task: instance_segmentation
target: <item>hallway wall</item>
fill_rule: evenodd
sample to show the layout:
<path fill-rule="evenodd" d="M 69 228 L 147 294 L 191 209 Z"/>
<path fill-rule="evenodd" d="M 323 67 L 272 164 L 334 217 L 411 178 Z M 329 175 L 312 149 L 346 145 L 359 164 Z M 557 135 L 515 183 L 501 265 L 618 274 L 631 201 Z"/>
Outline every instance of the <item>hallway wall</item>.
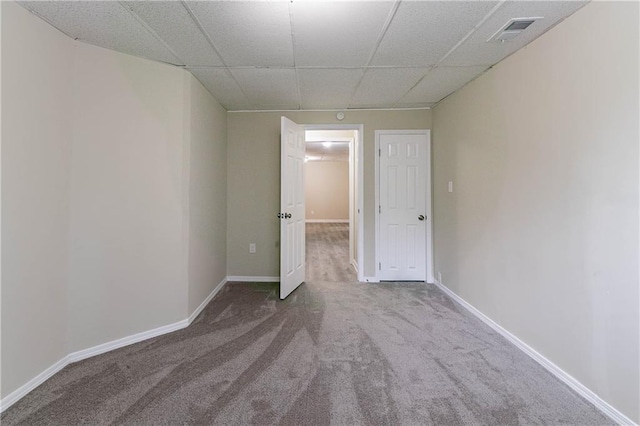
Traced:
<path fill-rule="evenodd" d="M 188 313 L 191 314 L 206 298 L 216 286 L 226 278 L 227 248 L 227 142 L 226 111 L 192 75 L 186 74 L 190 88 L 189 93 L 190 101 L 188 105 L 189 111 L 189 174 L 188 271 Z"/>
<path fill-rule="evenodd" d="M 185 74 L 180 69 L 74 41 L 75 54 L 73 130 L 70 219 L 69 350 L 75 351 L 180 320 L 187 317 L 187 295 L 183 245 L 183 215 L 189 214 L 183 192 L 189 190 L 182 176 L 186 139 L 184 133 Z"/>
<path fill-rule="evenodd" d="M 65 365 L 70 353 L 90 349 L 160 327 L 182 325 L 226 276 L 226 143 L 226 112 L 187 70 L 74 41 L 17 4 L 9 1 L 0 3 L 2 15 L 2 305 L 1 390 L 2 408 L 39 380 Z"/>
<path fill-rule="evenodd" d="M 635 421 L 640 421 L 639 326 L 639 80 L 638 3 L 593 2 L 438 105 L 434 111 L 433 149 L 435 209 L 435 270 L 441 273 L 443 284 Z M 453 181 L 453 193 L 447 191 L 448 181 Z"/>
<path fill-rule="evenodd" d="M 73 102 L 72 95 L 73 47 L 69 38 L 12 2 L 0 2 L 1 16 L 2 94 L 2 189 L 2 268 L 1 345 L 2 375 L 0 395 L 6 395 L 66 355 L 67 341 L 70 174 L 72 129 L 70 113 Z"/>
<path fill-rule="evenodd" d="M 328 220 L 349 222 L 349 161 L 310 161 L 305 164 L 305 203 L 307 221 L 319 221 Z"/>

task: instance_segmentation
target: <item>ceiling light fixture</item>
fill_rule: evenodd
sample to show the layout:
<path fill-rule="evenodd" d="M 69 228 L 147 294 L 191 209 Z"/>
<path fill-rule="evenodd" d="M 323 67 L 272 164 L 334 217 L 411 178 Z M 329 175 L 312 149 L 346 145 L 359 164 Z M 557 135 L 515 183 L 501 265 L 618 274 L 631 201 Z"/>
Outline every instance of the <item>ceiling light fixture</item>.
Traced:
<path fill-rule="evenodd" d="M 322 145 L 326 148 L 330 148 L 332 146 L 332 142 L 328 141 L 324 142 L 322 142 Z"/>

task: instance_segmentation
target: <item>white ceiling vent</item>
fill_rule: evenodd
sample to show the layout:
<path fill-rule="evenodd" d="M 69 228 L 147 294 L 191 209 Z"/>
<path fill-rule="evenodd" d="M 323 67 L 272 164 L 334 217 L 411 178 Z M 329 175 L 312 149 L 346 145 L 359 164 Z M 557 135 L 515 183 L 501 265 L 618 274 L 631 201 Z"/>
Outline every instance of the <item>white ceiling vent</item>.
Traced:
<path fill-rule="evenodd" d="M 526 29 L 537 20 L 544 19 L 541 17 L 534 17 L 530 18 L 515 18 L 511 19 L 495 33 L 492 37 L 487 40 L 487 42 L 500 42 L 500 43 L 511 40 L 518 36 L 520 33 Z"/>

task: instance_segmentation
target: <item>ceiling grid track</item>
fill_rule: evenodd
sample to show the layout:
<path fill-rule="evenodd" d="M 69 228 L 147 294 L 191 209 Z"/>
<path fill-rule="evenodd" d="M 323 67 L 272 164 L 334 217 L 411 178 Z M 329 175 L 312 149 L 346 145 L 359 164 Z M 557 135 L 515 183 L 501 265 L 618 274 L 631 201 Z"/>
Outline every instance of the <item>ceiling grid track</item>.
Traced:
<path fill-rule="evenodd" d="M 185 0 L 180 0 L 180 2 L 187 12 L 201 33 L 205 38 L 212 48 L 220 60 L 224 67 L 222 67 L 230 78 L 234 81 L 245 98 L 254 110 L 257 109 L 254 104 L 251 100 L 247 95 L 243 88 L 230 70 L 220 52 L 211 38 L 204 28 L 199 20 L 195 15 Z M 216 97 L 212 92 L 212 96 Z"/>
<path fill-rule="evenodd" d="M 122 1 L 118 1 L 118 4 L 122 7 L 148 31 L 153 37 L 179 61 L 179 64 L 170 64 L 176 66 L 183 67 L 187 64 L 149 25 L 139 16 L 127 5 Z"/>
<path fill-rule="evenodd" d="M 365 65 L 356 85 L 349 98 L 348 108 L 351 107 L 352 102 L 355 95 L 363 80 L 367 70 L 370 66 L 381 43 L 390 25 L 394 18 L 401 3 L 401 0 L 395 0 L 391 10 L 385 22 L 367 62 Z"/>
<path fill-rule="evenodd" d="M 292 45 L 293 65 L 296 81 L 296 88 L 298 100 L 298 109 L 302 109 L 302 100 L 301 91 L 300 78 L 296 62 L 296 54 L 295 33 L 294 28 L 292 6 L 293 2 L 291 1 L 288 6 L 289 18 L 291 38 Z"/>
<path fill-rule="evenodd" d="M 507 0 L 502 0 L 492 8 L 483 18 L 480 22 L 479 22 L 455 45 L 435 64 L 436 67 L 441 63 L 448 57 L 485 23 Z"/>
<path fill-rule="evenodd" d="M 424 80 L 431 71 L 437 67 L 459 47 L 474 33 L 508 0 L 501 0 L 459 41 L 441 58 L 435 64 L 431 66 L 425 74 L 406 92 L 394 103 L 393 108 L 408 94 Z M 439 100 L 436 104 L 441 101 Z"/>
<path fill-rule="evenodd" d="M 59 28 L 52 21 L 46 17 L 35 11 L 29 7 L 28 8 L 29 1 L 17 0 L 16 2 L 27 10 L 32 14 L 58 30 L 59 31 L 66 36 L 74 40 L 79 40 L 78 38 L 70 34 Z"/>
<path fill-rule="evenodd" d="M 399 97 L 393 105 L 392 108 L 395 108 L 398 103 L 409 93 L 423 81 L 426 77 L 435 67 L 435 65 L 433 65 L 429 67 L 426 73 L 413 85 L 404 93 Z"/>
<path fill-rule="evenodd" d="M 187 70 L 215 97 L 219 94 L 227 110 L 261 111 L 280 106 L 296 111 L 326 106 L 331 110 L 410 109 L 432 108 L 498 63 L 524 47 L 588 3 L 584 0 L 572 2 L 520 2 L 509 0 L 495 0 L 485 3 L 469 0 L 469 7 L 451 2 L 417 4 L 409 0 L 400 0 L 342 5 L 333 10 L 315 1 L 253 6 L 226 2 L 211 7 L 186 0 L 177 1 L 170 6 L 161 2 L 150 2 L 142 6 L 126 0 L 115 0 L 115 4 L 107 5 L 102 2 L 35 2 L 16 0 L 25 9 L 72 39 Z M 485 43 L 501 22 L 515 16 L 544 16 L 545 20 L 532 26 L 526 36 L 511 43 Z M 327 30 L 338 15 L 341 28 Z"/>

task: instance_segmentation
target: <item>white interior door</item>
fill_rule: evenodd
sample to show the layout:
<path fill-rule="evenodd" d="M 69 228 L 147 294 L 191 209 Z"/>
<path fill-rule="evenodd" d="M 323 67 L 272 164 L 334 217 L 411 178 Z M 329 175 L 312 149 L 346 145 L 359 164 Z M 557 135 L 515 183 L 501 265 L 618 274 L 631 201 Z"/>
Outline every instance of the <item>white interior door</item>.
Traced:
<path fill-rule="evenodd" d="M 393 131 L 378 131 L 377 135 L 379 150 L 379 189 L 378 276 L 380 280 L 403 281 L 407 280 L 425 281 L 427 270 L 427 224 L 432 220 L 428 215 L 428 189 L 429 163 L 428 136 L 427 132 Z"/>
<path fill-rule="evenodd" d="M 280 232 L 280 298 L 284 299 L 304 281 L 305 275 L 305 205 L 304 182 L 305 128 L 286 118 L 281 116 L 281 206 L 279 216 L 281 221 Z"/>

